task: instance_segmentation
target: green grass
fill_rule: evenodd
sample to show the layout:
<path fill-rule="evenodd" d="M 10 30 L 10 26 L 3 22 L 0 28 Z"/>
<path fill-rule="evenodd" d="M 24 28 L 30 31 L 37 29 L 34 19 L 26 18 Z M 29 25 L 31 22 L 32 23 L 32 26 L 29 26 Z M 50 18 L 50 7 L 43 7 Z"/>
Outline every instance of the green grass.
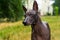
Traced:
<path fill-rule="evenodd" d="M 49 23 L 51 31 L 51 39 L 54 40 L 60 40 L 60 31 L 59 33 L 60 29 L 60 16 L 52 16 L 54 17 L 50 16 L 46 16 L 48 17 L 42 17 L 42 20 L 47 21 Z"/>
<path fill-rule="evenodd" d="M 29 26 L 24 26 L 23 24 L 19 24 L 23 22 L 21 22 L 16 24 L 12 23 L 14 24 L 14 26 L 10 25 L 12 26 L 5 27 L 5 26 L 4 24 L 4 28 L 0 29 L 0 40 L 31 40 L 31 27 Z M 50 26 L 51 32 L 51 39 L 54 40 L 60 40 L 60 16 L 45 16 L 41 17 L 42 20 L 48 22 Z M 8 24 L 7 23 L 7 25 L 8 25 Z M 2 27 L 2 26 L 1 25 L 1 27 Z"/>

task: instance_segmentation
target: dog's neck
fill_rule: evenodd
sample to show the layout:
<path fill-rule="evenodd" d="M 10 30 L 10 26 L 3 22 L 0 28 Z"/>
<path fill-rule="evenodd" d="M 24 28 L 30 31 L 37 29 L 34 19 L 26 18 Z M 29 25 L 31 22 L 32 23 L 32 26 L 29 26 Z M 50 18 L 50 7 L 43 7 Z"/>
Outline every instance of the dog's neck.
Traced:
<path fill-rule="evenodd" d="M 42 24 L 42 22 L 39 16 L 37 20 L 38 21 L 34 22 L 36 23 L 31 25 L 32 29 L 33 31 L 35 26 L 36 27 L 38 27 L 36 26 Z"/>

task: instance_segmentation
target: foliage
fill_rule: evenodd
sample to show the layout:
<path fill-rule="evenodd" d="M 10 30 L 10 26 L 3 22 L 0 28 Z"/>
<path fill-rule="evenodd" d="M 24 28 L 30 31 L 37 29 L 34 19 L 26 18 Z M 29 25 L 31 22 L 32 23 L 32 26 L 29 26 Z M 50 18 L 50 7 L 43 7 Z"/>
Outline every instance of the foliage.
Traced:
<path fill-rule="evenodd" d="M 60 0 L 55 0 L 54 7 L 57 6 L 59 8 L 58 12 L 60 15 Z"/>
<path fill-rule="evenodd" d="M 45 15 L 50 16 L 51 16 L 51 13 L 46 12 L 48 13 Z"/>
<path fill-rule="evenodd" d="M 22 0 L 0 0 L 0 18 L 8 18 L 8 20 L 12 20 L 15 21 L 13 20 L 17 21 L 21 19 L 23 14 L 22 5 Z"/>
<path fill-rule="evenodd" d="M 59 15 L 58 12 L 59 8 L 56 6 L 54 9 L 54 13 L 57 17 Z"/>

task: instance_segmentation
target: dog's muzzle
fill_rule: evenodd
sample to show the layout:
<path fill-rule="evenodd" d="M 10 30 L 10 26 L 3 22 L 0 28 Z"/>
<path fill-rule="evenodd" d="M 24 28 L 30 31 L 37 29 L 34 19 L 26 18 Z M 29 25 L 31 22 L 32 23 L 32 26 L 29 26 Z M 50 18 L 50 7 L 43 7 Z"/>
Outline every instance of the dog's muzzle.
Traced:
<path fill-rule="evenodd" d="M 27 26 L 27 23 L 25 22 L 23 22 L 24 26 Z"/>

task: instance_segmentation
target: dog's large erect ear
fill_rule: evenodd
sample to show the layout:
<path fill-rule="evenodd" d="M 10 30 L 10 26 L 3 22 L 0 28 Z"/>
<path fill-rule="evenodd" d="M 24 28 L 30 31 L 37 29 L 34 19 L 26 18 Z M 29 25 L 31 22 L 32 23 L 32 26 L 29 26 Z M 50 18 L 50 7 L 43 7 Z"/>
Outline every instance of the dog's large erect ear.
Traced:
<path fill-rule="evenodd" d="M 25 13 L 26 13 L 27 9 L 23 6 L 22 6 Z"/>
<path fill-rule="evenodd" d="M 38 11 L 38 5 L 36 1 L 34 1 L 33 6 L 33 10 Z"/>

